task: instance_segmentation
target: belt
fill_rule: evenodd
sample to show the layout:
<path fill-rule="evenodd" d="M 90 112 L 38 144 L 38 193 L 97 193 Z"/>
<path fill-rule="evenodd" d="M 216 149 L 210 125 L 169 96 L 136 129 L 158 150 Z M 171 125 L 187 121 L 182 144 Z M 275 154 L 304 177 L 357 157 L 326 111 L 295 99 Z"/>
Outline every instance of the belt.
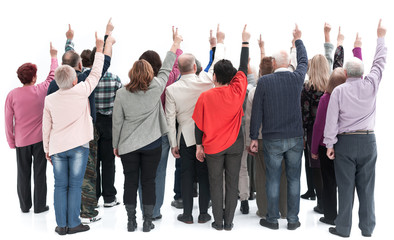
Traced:
<path fill-rule="evenodd" d="M 374 130 L 360 130 L 352 132 L 346 132 L 338 134 L 340 135 L 363 135 L 374 134 Z"/>

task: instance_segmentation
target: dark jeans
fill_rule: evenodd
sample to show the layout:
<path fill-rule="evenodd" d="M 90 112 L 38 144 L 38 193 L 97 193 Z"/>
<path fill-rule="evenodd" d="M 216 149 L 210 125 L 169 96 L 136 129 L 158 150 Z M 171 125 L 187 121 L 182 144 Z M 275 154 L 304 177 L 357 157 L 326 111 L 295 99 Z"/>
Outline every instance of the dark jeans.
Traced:
<path fill-rule="evenodd" d="M 241 161 L 244 145 L 244 140 L 242 130 L 241 128 L 237 139 L 233 145 L 221 152 L 214 154 L 206 154 L 206 159 L 208 167 L 210 187 L 210 191 L 212 203 L 212 210 L 215 222 L 220 225 L 223 224 L 223 216 L 225 224 L 232 224 L 238 199 L 238 184 Z M 224 172 L 225 190 L 225 198 L 223 195 L 223 174 Z"/>
<path fill-rule="evenodd" d="M 354 199 L 354 191 L 357 190 L 359 202 L 359 227 L 363 234 L 372 234 L 376 224 L 375 218 L 374 197 L 375 175 L 375 169 L 377 157 L 377 150 L 375 136 L 374 134 L 368 134 L 364 135 L 338 135 L 338 142 L 334 145 L 335 153 L 335 159 L 334 161 L 336 180 L 338 187 L 338 202 L 339 204 L 338 215 L 335 221 L 337 231 L 344 235 L 349 235 L 352 224 L 352 211 Z"/>
<path fill-rule="evenodd" d="M 208 170 L 206 161 L 202 162 L 198 161 L 196 157 L 196 145 L 191 146 L 187 147 L 182 134 L 181 134 L 180 145 L 180 155 L 182 156 L 181 161 L 181 181 L 182 183 L 181 188 L 183 203 L 184 215 L 188 216 L 192 216 L 193 204 L 193 198 L 194 190 L 193 186 L 196 176 L 199 183 L 199 208 L 201 214 L 207 213 L 210 196 L 209 187 Z"/>
<path fill-rule="evenodd" d="M 28 146 L 22 147 L 16 147 L 17 163 L 17 189 L 20 205 L 21 210 L 25 212 L 29 210 L 32 206 L 31 187 L 31 170 L 33 159 L 34 159 L 33 169 L 34 175 L 34 209 L 37 213 L 45 209 L 46 203 L 47 190 L 46 173 L 47 160 L 46 160 L 42 141 Z"/>
<path fill-rule="evenodd" d="M 323 146 L 319 146 L 319 150 L 318 153 L 320 161 L 321 167 L 321 171 L 323 183 L 323 191 L 324 213 L 324 217 L 328 220 L 335 220 L 337 215 L 337 186 L 335 176 L 334 161 L 328 158 L 326 154 L 327 148 Z"/>
<path fill-rule="evenodd" d="M 268 204 L 267 221 L 273 223 L 277 223 L 280 217 L 279 212 L 280 180 L 282 173 L 282 159 L 284 159 L 287 179 L 287 219 L 289 223 L 295 223 L 299 221 L 298 215 L 300 204 L 300 185 L 301 163 L 303 147 L 303 141 L 302 137 L 294 137 L 296 138 L 282 139 L 264 139 L 263 144 L 264 158 L 266 166 L 266 188 Z"/>
<path fill-rule="evenodd" d="M 123 198 L 124 204 L 136 205 L 137 200 L 137 192 L 139 184 L 139 179 L 141 179 L 142 193 L 142 205 L 155 205 L 156 200 L 155 191 L 155 181 L 157 168 L 161 157 L 161 150 L 162 152 L 161 146 L 151 150 L 137 150 L 120 156 L 123 166 L 124 178 L 124 194 Z"/>
<path fill-rule="evenodd" d="M 174 197 L 175 200 L 182 199 L 181 190 L 181 158 L 176 158 L 175 161 L 175 165 L 174 182 L 174 189 L 173 189 L 175 194 Z"/>
<path fill-rule="evenodd" d="M 114 201 L 117 192 L 114 186 L 115 176 L 115 157 L 113 153 L 112 140 L 112 115 L 103 115 L 97 112 L 96 127 L 99 137 L 97 144 L 97 174 L 96 189 L 97 199 L 99 199 L 102 195 L 105 203 L 109 203 Z M 100 164 L 101 166 L 101 172 L 100 169 Z"/>

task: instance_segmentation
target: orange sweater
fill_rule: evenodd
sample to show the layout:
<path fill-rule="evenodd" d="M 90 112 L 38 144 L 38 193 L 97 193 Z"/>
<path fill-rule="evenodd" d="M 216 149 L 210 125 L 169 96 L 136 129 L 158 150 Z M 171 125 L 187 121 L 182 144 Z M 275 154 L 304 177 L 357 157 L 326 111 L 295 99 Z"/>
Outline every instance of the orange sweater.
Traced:
<path fill-rule="evenodd" d="M 198 128 L 204 133 L 202 143 L 206 154 L 213 154 L 218 153 L 230 147 L 236 140 L 240 130 L 243 113 L 243 109 L 242 106 L 245 98 L 247 87 L 247 77 L 242 71 L 238 71 L 228 86 L 214 88 L 202 93 L 197 102 L 194 109 L 193 118 Z"/>

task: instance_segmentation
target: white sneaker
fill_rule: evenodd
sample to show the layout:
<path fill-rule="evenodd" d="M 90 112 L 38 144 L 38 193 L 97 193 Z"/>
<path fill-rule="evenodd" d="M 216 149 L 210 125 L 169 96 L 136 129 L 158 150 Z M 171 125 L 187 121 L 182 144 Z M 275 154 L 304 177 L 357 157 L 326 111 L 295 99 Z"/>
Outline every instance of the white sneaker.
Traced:
<path fill-rule="evenodd" d="M 120 204 L 120 202 L 118 202 L 116 198 L 115 198 L 113 202 L 108 203 L 104 203 L 104 207 L 108 207 L 106 208 L 116 206 Z"/>
<path fill-rule="evenodd" d="M 80 220 L 81 218 L 81 223 L 86 224 L 88 224 L 96 222 L 102 219 L 100 218 L 102 217 L 97 216 L 96 217 L 88 218 L 82 218 L 81 216 Z"/>

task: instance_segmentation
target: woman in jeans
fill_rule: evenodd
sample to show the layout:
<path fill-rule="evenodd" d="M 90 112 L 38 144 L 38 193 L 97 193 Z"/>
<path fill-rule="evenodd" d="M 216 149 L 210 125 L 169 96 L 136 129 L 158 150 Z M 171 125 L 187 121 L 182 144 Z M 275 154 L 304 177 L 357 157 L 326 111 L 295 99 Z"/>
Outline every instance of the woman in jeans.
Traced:
<path fill-rule="evenodd" d="M 153 211 L 156 200 L 155 191 L 155 184 L 156 172 L 161 156 L 162 136 L 168 132 L 167 125 L 160 97 L 163 92 L 174 64 L 176 57 L 176 52 L 180 45 L 182 38 L 177 31 L 174 34 L 174 42 L 163 63 L 163 65 L 156 77 L 154 77 L 154 72 L 151 65 L 145 60 L 139 60 L 135 62 L 129 73 L 130 82 L 125 86 L 117 91 L 113 112 L 113 140 L 114 154 L 121 158 L 123 166 L 125 178 L 124 187 L 124 201 L 128 217 L 128 231 L 135 231 L 137 226 L 135 214 L 136 214 L 136 201 L 139 178 L 141 178 L 143 214 L 144 218 L 143 231 L 148 232 L 153 229 L 152 218 Z"/>
<path fill-rule="evenodd" d="M 77 84 L 77 78 L 76 71 L 68 65 L 63 65 L 58 68 L 55 73 L 55 80 L 60 89 L 52 94 L 46 97 L 43 116 L 43 139 L 44 149 L 47 158 L 53 165 L 53 169 L 55 181 L 54 198 L 55 211 L 57 226 L 54 230 L 60 235 L 76 233 L 89 230 L 89 226 L 81 224 L 79 217 L 81 204 L 81 188 L 89 153 L 89 141 L 93 139 L 93 126 L 88 98 L 91 93 L 97 85 L 101 75 L 104 59 L 103 51 L 104 41 L 98 38 L 96 33 L 96 46 L 97 50 L 92 70 L 86 80 Z M 112 51 L 112 46 L 115 41 L 110 35 L 106 41 L 105 52 Z"/>

